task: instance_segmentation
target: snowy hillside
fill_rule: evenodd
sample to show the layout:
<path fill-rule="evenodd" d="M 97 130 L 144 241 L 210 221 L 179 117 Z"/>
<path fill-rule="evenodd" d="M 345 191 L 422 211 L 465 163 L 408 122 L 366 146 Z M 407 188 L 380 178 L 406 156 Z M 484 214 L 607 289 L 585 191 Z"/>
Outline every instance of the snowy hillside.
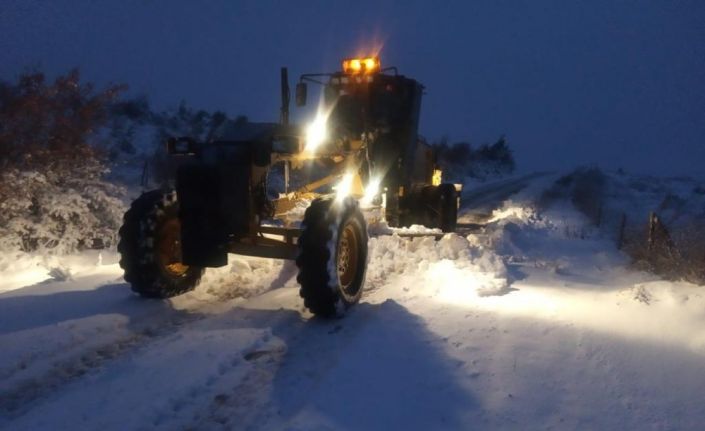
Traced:
<path fill-rule="evenodd" d="M 208 271 L 197 290 L 168 301 L 145 301 L 131 294 L 112 253 L 91 251 L 75 257 L 13 261 L 4 265 L 0 278 L 0 428 L 9 430 L 246 429 L 328 430 L 391 429 L 702 429 L 705 418 L 705 287 L 683 282 L 670 282 L 632 268 L 629 258 L 617 249 L 612 225 L 606 222 L 599 227 L 558 189 L 562 175 L 536 174 L 506 179 L 465 191 L 461 222 L 487 224 L 461 235 L 407 239 L 394 235 L 371 237 L 366 289 L 361 302 L 341 320 L 315 320 L 303 307 L 292 262 L 230 256 L 230 266 Z M 620 187 L 620 196 L 608 187 L 606 207 L 620 214 L 615 202 L 643 201 L 646 192 L 656 200 L 656 188 Z M 701 207 L 680 205 L 679 218 L 699 214 Z M 678 187 L 666 180 L 658 183 L 668 192 Z M 697 183 L 678 189 L 697 193 Z"/>

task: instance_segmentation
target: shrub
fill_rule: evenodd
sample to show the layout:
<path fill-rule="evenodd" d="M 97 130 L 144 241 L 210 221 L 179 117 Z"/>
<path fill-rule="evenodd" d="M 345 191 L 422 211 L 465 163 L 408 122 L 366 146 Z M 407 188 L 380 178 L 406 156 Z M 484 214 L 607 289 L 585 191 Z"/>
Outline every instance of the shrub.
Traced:
<path fill-rule="evenodd" d="M 107 107 L 122 87 L 112 86 L 96 93 L 91 84 L 80 83 L 79 72 L 75 70 L 49 84 L 41 72 L 21 75 L 16 84 L 0 83 L 0 247 L 6 250 L 68 252 L 85 247 L 109 246 L 114 243 L 115 234 L 120 222 L 123 205 L 119 198 L 122 190 L 100 180 L 106 170 L 103 153 L 94 140 L 95 133 L 106 120 Z"/>
<path fill-rule="evenodd" d="M 452 180 L 462 181 L 464 177 L 483 179 L 510 174 L 515 170 L 515 163 L 512 152 L 509 147 L 505 137 L 501 136 L 494 144 L 484 144 L 475 150 L 470 143 L 460 142 L 449 144 L 446 138 L 435 144 L 436 157 L 440 165 Z"/>
<path fill-rule="evenodd" d="M 0 250 L 20 250 L 26 252 L 36 251 L 46 253 L 63 254 L 86 248 L 101 248 L 114 246 L 117 232 L 121 222 L 125 204 L 117 197 L 122 196 L 122 190 L 118 187 L 102 181 L 98 177 L 84 178 L 77 176 L 69 176 L 57 181 L 55 172 L 21 171 L 14 169 L 0 176 Z"/>

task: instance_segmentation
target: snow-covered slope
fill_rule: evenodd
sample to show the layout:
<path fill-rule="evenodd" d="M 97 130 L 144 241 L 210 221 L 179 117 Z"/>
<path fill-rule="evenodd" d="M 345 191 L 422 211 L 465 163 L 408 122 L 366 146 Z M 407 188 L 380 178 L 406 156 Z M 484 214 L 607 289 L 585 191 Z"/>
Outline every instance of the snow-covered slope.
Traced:
<path fill-rule="evenodd" d="M 16 430 L 235 429 L 701 429 L 705 415 L 700 403 L 705 395 L 705 287 L 667 281 L 630 269 L 628 259 L 615 248 L 613 237 L 594 227 L 564 199 L 547 207 L 537 204 L 559 176 L 533 175 L 484 186 L 494 200 L 470 199 L 463 211 L 465 221 L 483 215 L 487 227 L 465 236 L 405 239 L 393 235 L 371 238 L 366 290 L 361 303 L 343 319 L 328 321 L 311 318 L 298 295 L 295 266 L 290 262 L 231 256 L 231 265 L 208 273 L 196 291 L 165 302 L 142 300 L 131 295 L 111 254 L 86 255 L 58 264 L 72 275 L 33 285 L 28 275 L 24 287 L 0 294 L 0 428 Z"/>

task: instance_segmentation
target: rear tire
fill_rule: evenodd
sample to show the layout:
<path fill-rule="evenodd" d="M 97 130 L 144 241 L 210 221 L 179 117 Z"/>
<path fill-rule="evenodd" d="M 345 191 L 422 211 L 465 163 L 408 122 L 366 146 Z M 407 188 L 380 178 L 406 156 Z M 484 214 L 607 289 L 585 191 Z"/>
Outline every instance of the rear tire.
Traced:
<path fill-rule="evenodd" d="M 440 184 L 437 189 L 438 197 L 438 227 L 444 232 L 454 232 L 457 226 L 458 206 L 458 193 L 456 190 L 454 184 Z"/>
<path fill-rule="evenodd" d="M 368 240 L 366 224 L 357 202 L 351 198 L 340 201 L 315 199 L 306 211 L 302 226 L 303 230 L 298 241 L 299 254 L 296 260 L 299 271 L 297 279 L 300 285 L 300 295 L 304 300 L 305 306 L 314 314 L 324 317 L 341 317 L 347 309 L 359 301 L 362 294 L 367 263 L 368 249 Z"/>
<path fill-rule="evenodd" d="M 457 226 L 458 206 L 458 193 L 453 184 L 446 183 L 436 186 L 426 186 L 406 198 L 405 205 L 405 216 L 402 220 L 401 226 L 410 226 L 415 224 L 422 225 L 428 228 L 438 228 L 445 232 L 454 232 Z"/>
<path fill-rule="evenodd" d="M 188 266 L 181 263 L 180 232 L 180 224 L 178 216 L 178 203 L 175 191 L 154 190 L 143 194 L 133 202 L 130 209 L 125 213 L 122 227 L 119 232 L 118 250 L 121 256 L 120 265 L 124 271 L 124 278 L 130 284 L 133 291 L 144 297 L 155 298 L 168 298 L 187 292 L 196 287 L 204 271 L 202 267 Z"/>

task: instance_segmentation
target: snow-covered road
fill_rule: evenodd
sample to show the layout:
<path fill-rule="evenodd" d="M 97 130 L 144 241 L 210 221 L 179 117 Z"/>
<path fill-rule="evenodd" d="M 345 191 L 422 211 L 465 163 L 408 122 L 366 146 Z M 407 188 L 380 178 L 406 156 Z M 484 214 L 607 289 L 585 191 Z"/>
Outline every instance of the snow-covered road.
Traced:
<path fill-rule="evenodd" d="M 495 185 L 500 200 L 486 230 L 463 237 L 401 239 L 396 236 L 371 238 L 366 291 L 360 304 L 341 320 L 317 320 L 304 310 L 295 279 L 295 267 L 289 262 L 231 256 L 230 266 L 209 272 L 195 291 L 169 301 L 145 301 L 132 295 L 111 255 L 86 254 L 69 264 L 72 276 L 67 281 L 51 281 L 0 293 L 0 428 L 9 430 L 256 429 L 318 430 L 337 429 L 702 429 L 705 419 L 705 288 L 689 284 L 666 282 L 628 268 L 626 259 L 605 236 L 590 231 L 581 215 L 568 206 L 538 211 L 532 206 L 538 196 L 556 177 L 545 175 L 522 179 L 523 189 L 510 197 L 499 192 L 508 182 Z"/>

